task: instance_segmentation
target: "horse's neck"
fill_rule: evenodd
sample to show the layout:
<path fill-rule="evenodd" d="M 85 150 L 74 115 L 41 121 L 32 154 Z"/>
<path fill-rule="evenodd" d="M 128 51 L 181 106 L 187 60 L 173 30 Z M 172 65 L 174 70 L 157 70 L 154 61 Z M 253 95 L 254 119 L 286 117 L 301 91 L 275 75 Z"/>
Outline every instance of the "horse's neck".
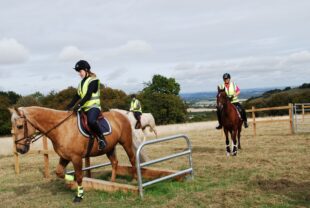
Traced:
<path fill-rule="evenodd" d="M 44 133 L 45 132 L 46 132 L 57 125 L 59 123 L 65 118 L 64 112 L 46 108 L 35 107 L 31 107 L 24 110 L 26 111 L 26 115 L 29 121 L 33 123 L 38 130 Z"/>

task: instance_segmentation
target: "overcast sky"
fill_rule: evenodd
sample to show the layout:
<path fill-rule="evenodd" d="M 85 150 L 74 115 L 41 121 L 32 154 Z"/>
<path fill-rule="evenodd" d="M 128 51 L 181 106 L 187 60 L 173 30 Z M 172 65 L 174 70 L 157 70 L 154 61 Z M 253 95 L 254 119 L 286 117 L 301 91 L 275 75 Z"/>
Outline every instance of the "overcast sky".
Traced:
<path fill-rule="evenodd" d="M 160 74 L 169 77 L 174 77 L 181 85 L 181 92 L 190 92 L 213 91 L 222 80 L 223 73 L 228 72 L 241 89 L 261 87 L 286 86 L 295 86 L 310 81 L 310 0 L 262 0 L 256 1 L 240 0 L 186 0 L 126 0 L 122 1 L 112 0 L 45 0 L 11 1 L 0 0 L 0 91 L 13 91 L 25 95 L 39 91 L 45 94 L 53 90 L 59 91 L 70 86 L 76 87 L 80 79 L 78 75 L 72 68 L 79 59 L 87 60 L 104 85 L 123 90 L 128 93 L 135 92 L 143 89 L 143 83 L 150 81 L 154 74 Z"/>

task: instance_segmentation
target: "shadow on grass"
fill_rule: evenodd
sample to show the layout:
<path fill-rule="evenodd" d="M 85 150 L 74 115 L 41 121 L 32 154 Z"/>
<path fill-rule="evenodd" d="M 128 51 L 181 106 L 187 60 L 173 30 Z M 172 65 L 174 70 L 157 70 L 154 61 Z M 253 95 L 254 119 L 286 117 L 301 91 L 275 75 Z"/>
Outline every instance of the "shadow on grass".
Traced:
<path fill-rule="evenodd" d="M 295 205 L 309 205 L 310 203 L 310 182 L 295 183 L 295 182 L 286 179 L 270 180 L 272 179 L 265 180 L 267 179 L 259 179 L 253 182 L 254 185 L 259 187 L 262 191 L 278 195 L 284 195 L 288 197 L 291 201 L 289 202 Z"/>

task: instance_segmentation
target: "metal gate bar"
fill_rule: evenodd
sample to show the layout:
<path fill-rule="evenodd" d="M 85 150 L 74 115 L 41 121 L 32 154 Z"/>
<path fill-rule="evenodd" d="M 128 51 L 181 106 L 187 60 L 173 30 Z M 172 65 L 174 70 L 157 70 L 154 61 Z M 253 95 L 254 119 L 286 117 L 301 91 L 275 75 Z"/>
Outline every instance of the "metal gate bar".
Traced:
<path fill-rule="evenodd" d="M 180 134 L 159 139 L 151 140 L 144 142 L 140 145 L 136 153 L 136 164 L 138 179 L 139 193 L 141 198 L 143 198 L 143 188 L 150 185 L 166 180 L 170 179 L 183 174 L 190 173 L 192 180 L 193 178 L 192 156 L 192 148 L 191 143 L 189 139 L 186 135 L 182 134 Z M 181 170 L 175 173 L 159 178 L 143 183 L 142 179 L 141 168 L 142 167 L 148 166 L 153 164 L 171 159 L 182 156 L 185 156 L 183 155 L 188 155 L 188 160 L 189 168 L 184 170 Z M 147 145 L 169 141 L 173 140 L 177 140 L 178 139 L 183 139 L 186 141 L 187 145 L 187 150 L 184 151 L 179 153 L 174 154 L 164 157 L 146 162 L 142 163 L 140 163 L 140 153 L 143 148 Z"/>

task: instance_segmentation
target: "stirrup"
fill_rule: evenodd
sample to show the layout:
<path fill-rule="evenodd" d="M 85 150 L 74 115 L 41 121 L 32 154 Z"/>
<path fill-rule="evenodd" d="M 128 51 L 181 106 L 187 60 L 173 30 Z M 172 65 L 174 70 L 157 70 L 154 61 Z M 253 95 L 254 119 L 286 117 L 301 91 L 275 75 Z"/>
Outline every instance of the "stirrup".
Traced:
<path fill-rule="evenodd" d="M 98 138 L 98 148 L 99 150 L 103 150 L 106 146 L 106 141 L 105 143 L 104 139 L 102 139 Z"/>

